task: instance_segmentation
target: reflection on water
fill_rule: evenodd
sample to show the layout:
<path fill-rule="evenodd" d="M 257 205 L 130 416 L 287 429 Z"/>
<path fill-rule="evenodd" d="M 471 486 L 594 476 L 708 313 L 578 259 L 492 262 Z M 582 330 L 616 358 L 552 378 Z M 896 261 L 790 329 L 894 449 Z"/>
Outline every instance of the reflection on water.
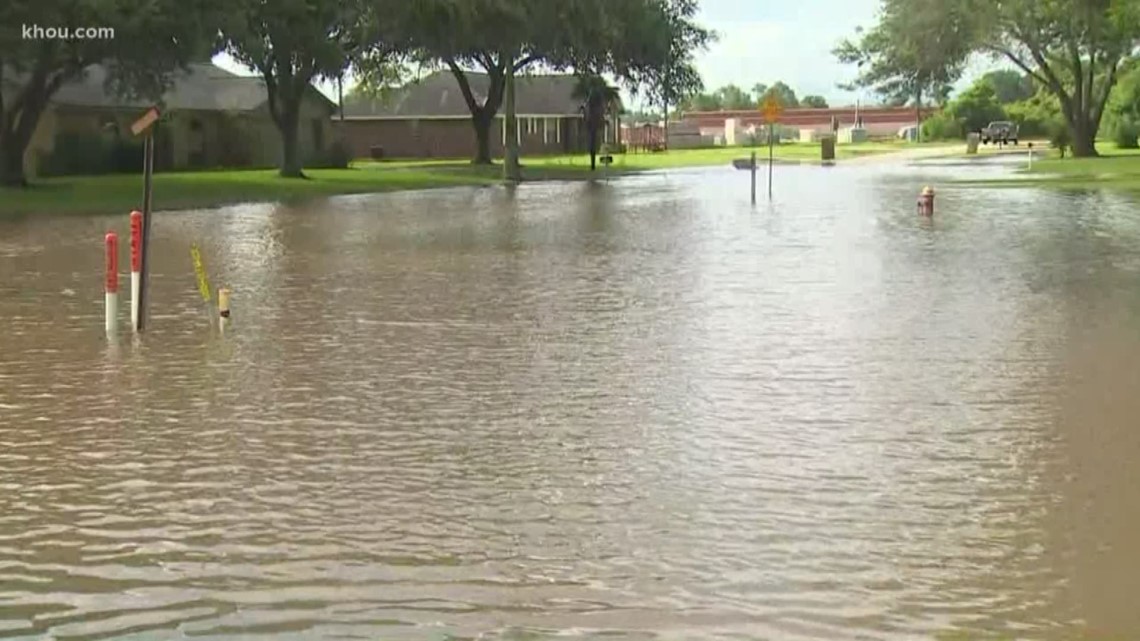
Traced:
<path fill-rule="evenodd" d="M 913 215 L 918 188 L 957 175 L 1001 171 L 926 164 L 910 167 L 779 167 L 774 202 L 748 207 L 746 174 L 721 168 L 648 175 L 602 184 L 545 184 L 340 198 L 308 209 L 266 206 L 165 214 L 156 219 L 151 331 L 141 340 L 102 337 L 101 238 L 108 226 L 126 232 L 126 217 L 32 219 L 0 226 L 0 637 L 31 638 L 440 638 L 650 638 L 893 639 L 970 634 L 1049 639 L 1140 635 L 1138 526 L 1137 337 L 1140 221 L 1135 204 L 1110 195 L 939 188 L 937 216 L 927 224 Z M 234 288 L 235 324 L 219 336 L 197 294 L 188 250 L 199 243 L 215 284 Z"/>

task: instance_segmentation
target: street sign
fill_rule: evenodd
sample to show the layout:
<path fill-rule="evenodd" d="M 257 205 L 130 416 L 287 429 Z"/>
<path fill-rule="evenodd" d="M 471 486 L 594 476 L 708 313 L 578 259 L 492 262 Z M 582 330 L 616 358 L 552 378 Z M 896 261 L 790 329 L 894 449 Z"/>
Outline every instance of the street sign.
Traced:
<path fill-rule="evenodd" d="M 777 122 L 783 111 L 782 105 L 774 94 L 769 94 L 764 100 L 761 106 L 765 122 L 769 124 L 773 124 Z"/>
<path fill-rule="evenodd" d="M 158 120 L 160 114 L 156 107 L 152 107 L 141 117 L 131 125 L 132 134 L 137 136 L 151 126 L 155 122 Z"/>

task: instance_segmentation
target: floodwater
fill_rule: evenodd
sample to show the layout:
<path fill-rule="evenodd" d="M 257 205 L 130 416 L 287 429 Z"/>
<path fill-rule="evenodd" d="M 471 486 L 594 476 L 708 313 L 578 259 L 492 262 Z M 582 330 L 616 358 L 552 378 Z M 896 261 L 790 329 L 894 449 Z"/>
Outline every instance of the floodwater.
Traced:
<path fill-rule="evenodd" d="M 112 227 L 126 240 L 127 218 L 33 217 L 0 225 L 0 637 L 22 639 L 597 639 L 1135 639 L 1140 631 L 1140 205 L 1114 194 L 955 188 L 950 176 L 1001 176 L 1007 167 L 929 162 L 919 165 L 777 166 L 774 202 L 749 206 L 747 174 L 726 167 L 650 174 L 599 184 L 539 184 L 339 198 L 304 208 L 249 206 L 155 216 L 151 327 L 141 341 L 124 332 L 111 344 L 102 333 L 102 234 Z M 233 323 L 220 334 L 198 293 L 188 248 L 199 243 L 213 285 L 234 289 Z M 934 221 L 915 216 L 915 195 L 928 182 L 939 190 Z"/>

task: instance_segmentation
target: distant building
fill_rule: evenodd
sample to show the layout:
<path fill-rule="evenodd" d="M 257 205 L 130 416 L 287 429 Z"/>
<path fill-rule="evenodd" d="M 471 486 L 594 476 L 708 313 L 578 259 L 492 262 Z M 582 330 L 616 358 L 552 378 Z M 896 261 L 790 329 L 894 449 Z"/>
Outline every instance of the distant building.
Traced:
<path fill-rule="evenodd" d="M 174 74 L 171 87 L 160 99 L 164 116 L 155 133 L 156 170 L 226 167 L 271 167 L 279 164 L 282 154 L 282 141 L 269 113 L 267 92 L 261 77 L 239 76 L 209 63 L 196 63 Z M 154 101 L 122 98 L 105 87 L 107 72 L 101 65 L 92 65 L 82 78 L 63 85 L 50 101 L 37 126 L 25 155 L 25 170 L 30 177 L 52 162 L 53 154 L 68 154 L 75 150 L 60 149 L 61 144 L 75 145 L 77 140 L 93 139 L 108 144 L 137 142 L 129 130 L 130 124 L 145 112 Z M 299 131 L 299 148 L 303 160 L 326 149 L 332 141 L 331 115 L 335 112 L 335 104 L 314 88 L 303 98 Z"/>
<path fill-rule="evenodd" d="M 918 115 L 913 107 L 844 107 L 840 108 L 798 108 L 785 110 L 779 118 L 779 126 L 787 130 L 813 130 L 819 133 L 831 132 L 836 124 L 841 129 L 853 126 L 858 118 L 871 137 L 880 138 L 896 136 L 900 128 L 915 124 Z M 760 110 L 738 110 L 734 111 L 688 112 L 682 114 L 682 121 L 697 126 L 705 138 L 724 134 L 726 120 L 736 119 L 740 130 L 758 130 L 766 126 Z M 920 114 L 923 119 L 936 112 L 934 108 L 924 108 Z"/>
<path fill-rule="evenodd" d="M 344 121 L 338 124 L 354 157 L 369 157 L 375 147 L 387 158 L 471 158 L 476 154 L 477 144 L 470 111 L 457 81 L 450 71 L 439 71 L 413 83 L 387 100 L 371 99 L 346 99 L 344 106 Z M 576 80 L 573 75 L 518 76 L 515 81 L 517 124 L 521 153 L 530 155 L 586 152 L 587 144 L 581 101 L 573 96 Z M 504 104 L 491 125 L 490 142 L 492 156 L 501 158 L 506 140 Z M 474 98 L 481 103 L 486 100 L 490 81 L 487 74 L 468 72 L 466 76 Z M 615 142 L 616 128 L 609 122 L 602 142 Z"/>

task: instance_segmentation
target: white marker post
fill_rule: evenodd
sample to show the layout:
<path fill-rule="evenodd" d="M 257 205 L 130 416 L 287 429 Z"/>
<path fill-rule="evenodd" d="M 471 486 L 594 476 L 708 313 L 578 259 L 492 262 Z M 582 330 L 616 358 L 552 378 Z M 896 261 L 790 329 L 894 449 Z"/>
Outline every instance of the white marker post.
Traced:
<path fill-rule="evenodd" d="M 105 235 L 106 260 L 105 265 L 105 328 L 108 336 L 113 336 L 117 333 L 118 325 L 118 239 L 116 233 L 110 232 Z"/>
<path fill-rule="evenodd" d="M 131 256 L 131 306 L 132 328 L 135 333 L 139 331 L 141 281 L 141 261 L 143 217 L 141 212 L 135 210 L 130 213 L 130 230 L 131 236 L 130 240 Z"/>
<path fill-rule="evenodd" d="M 223 334 L 230 321 L 231 315 L 230 305 L 231 290 L 227 288 L 220 288 L 217 292 L 218 300 L 219 322 L 219 329 Z"/>

